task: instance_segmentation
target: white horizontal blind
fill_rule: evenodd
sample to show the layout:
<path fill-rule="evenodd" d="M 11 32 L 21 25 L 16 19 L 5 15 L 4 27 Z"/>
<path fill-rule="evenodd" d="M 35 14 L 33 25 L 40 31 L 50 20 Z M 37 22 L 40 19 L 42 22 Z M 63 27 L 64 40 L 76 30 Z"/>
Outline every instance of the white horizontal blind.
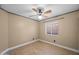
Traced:
<path fill-rule="evenodd" d="M 53 21 L 51 22 L 46 22 L 45 25 L 45 33 L 48 35 L 58 35 L 59 31 L 59 25 L 57 21 Z"/>

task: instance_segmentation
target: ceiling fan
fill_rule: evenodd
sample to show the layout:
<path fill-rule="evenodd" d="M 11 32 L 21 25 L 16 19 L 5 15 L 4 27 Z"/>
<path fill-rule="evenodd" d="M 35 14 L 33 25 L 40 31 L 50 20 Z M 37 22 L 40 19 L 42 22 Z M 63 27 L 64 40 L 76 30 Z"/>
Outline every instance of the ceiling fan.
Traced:
<path fill-rule="evenodd" d="M 45 10 L 45 9 L 41 7 L 36 7 L 38 8 L 32 8 L 32 9 L 36 14 L 37 15 L 32 15 L 29 17 L 38 16 L 39 19 L 42 19 L 42 17 L 47 17 L 51 15 L 48 15 L 52 13 L 52 10 L 50 9 L 46 11 Z"/>

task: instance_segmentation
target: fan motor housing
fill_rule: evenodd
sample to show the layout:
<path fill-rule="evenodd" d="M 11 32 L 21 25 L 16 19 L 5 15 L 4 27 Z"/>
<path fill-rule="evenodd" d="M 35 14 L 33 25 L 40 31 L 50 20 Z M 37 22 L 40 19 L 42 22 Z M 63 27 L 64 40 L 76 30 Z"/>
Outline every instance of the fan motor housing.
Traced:
<path fill-rule="evenodd" d="M 40 14 L 42 14 L 44 10 L 44 8 L 40 7 L 37 8 L 38 11 L 36 11 Z"/>

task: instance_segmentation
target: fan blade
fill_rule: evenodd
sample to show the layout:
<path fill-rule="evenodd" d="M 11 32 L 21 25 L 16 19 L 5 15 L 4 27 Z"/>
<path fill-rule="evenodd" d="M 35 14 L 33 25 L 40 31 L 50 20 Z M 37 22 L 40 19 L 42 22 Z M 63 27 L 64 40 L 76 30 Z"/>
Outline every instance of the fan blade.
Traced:
<path fill-rule="evenodd" d="M 36 12 L 38 11 L 34 8 L 31 9 Z"/>
<path fill-rule="evenodd" d="M 47 11 L 45 11 L 44 14 L 51 13 L 53 11 L 49 10 Z"/>
<path fill-rule="evenodd" d="M 43 16 L 48 17 L 52 15 L 52 13 L 45 13 L 47 14 L 43 14 Z"/>
<path fill-rule="evenodd" d="M 48 10 L 44 12 L 43 15 L 43 16 L 47 17 L 51 15 L 52 13 L 52 11 L 50 10 Z"/>

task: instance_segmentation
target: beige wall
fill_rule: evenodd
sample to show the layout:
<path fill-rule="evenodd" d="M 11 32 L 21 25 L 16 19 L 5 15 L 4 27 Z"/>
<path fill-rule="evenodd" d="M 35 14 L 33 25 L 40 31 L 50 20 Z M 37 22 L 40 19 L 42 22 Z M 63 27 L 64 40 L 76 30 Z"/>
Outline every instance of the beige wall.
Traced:
<path fill-rule="evenodd" d="M 79 11 L 78 13 L 78 50 L 79 48 Z"/>
<path fill-rule="evenodd" d="M 33 39 L 34 37 L 35 40 L 38 39 L 39 29 L 39 23 L 36 21 L 26 18 L 12 14 L 6 12 L 2 10 L 0 10 L 0 52 L 4 51 L 6 48 L 18 45 L 19 44 L 24 43 L 30 41 L 34 40 Z M 9 39 L 8 37 L 9 35 Z"/>
<path fill-rule="evenodd" d="M 78 27 L 77 23 L 78 19 L 77 21 L 77 13 L 79 12 L 76 12 L 72 13 L 61 16 L 54 18 L 49 19 L 49 20 L 53 19 L 51 20 L 56 19 L 58 19 L 64 17 L 64 19 L 56 20 L 59 24 L 59 34 L 57 35 L 52 36 L 45 34 L 45 23 L 43 22 L 40 23 L 40 39 L 46 40 L 52 42 L 53 42 L 55 39 L 57 44 L 58 44 L 72 48 L 77 49 L 78 46 L 76 45 L 78 44 L 77 39 L 77 34 L 78 36 L 77 32 L 77 28 L 78 30 L 77 25 Z"/>
<path fill-rule="evenodd" d="M 8 48 L 8 12 L 7 14 L 4 10 L 3 12 L 0 8 L 0 52 L 1 52 L 7 48 Z"/>
<path fill-rule="evenodd" d="M 38 32 L 39 25 L 37 21 L 30 20 L 30 19 L 19 16 L 11 14 L 9 14 L 9 47 L 16 46 L 16 45 L 30 41 L 34 40 L 33 39 L 33 38 L 38 39 L 38 34 L 39 30 Z"/>

